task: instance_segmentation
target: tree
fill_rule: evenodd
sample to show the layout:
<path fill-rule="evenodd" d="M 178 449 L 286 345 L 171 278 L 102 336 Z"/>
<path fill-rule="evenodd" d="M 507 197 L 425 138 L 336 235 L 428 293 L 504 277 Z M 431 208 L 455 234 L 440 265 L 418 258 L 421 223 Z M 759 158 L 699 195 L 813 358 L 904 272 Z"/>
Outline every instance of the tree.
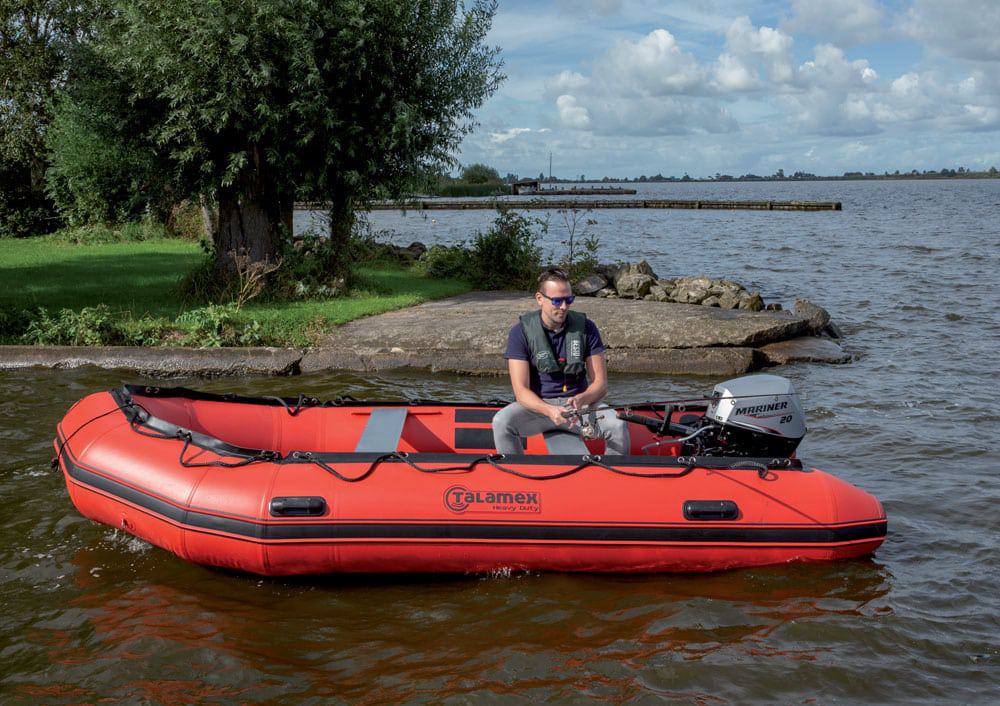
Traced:
<path fill-rule="evenodd" d="M 500 183 L 501 180 L 498 171 L 494 168 L 484 164 L 478 163 L 473 163 L 463 168 L 460 174 L 460 180 L 465 183 L 474 184 Z"/>
<path fill-rule="evenodd" d="M 0 137 L 0 234 L 28 235 L 54 222 L 51 216 L 51 205 L 44 195 L 44 177 L 46 166 L 44 140 L 51 117 L 50 108 L 54 94 L 62 84 L 66 74 L 66 50 L 71 40 L 86 35 L 90 22 L 88 3 L 69 0 L 0 0 Z"/>
<path fill-rule="evenodd" d="M 455 0 L 285 0 L 281 3 L 267 0 L 107 0 L 111 10 L 98 31 L 94 49 L 128 82 L 132 101 L 159 105 L 133 128 L 166 159 L 177 196 L 214 195 L 219 207 L 219 226 L 215 235 L 216 273 L 231 277 L 236 253 L 244 251 L 253 263 L 275 259 L 290 223 L 292 205 L 297 198 L 329 202 L 330 235 L 336 244 L 349 239 L 356 209 L 378 197 L 400 197 L 421 173 L 451 161 L 451 153 L 472 127 L 472 111 L 496 90 L 501 80 L 499 50 L 483 44 L 497 6 L 477 0 L 467 9 Z"/>

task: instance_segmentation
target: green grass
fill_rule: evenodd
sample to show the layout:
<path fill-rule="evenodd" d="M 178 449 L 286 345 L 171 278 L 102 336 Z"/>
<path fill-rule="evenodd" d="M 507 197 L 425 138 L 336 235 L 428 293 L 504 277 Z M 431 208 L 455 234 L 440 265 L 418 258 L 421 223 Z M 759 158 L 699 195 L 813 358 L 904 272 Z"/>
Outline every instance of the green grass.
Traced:
<path fill-rule="evenodd" d="M 78 309 L 103 303 L 117 309 L 126 309 L 138 316 L 144 313 L 172 317 L 184 310 L 176 291 L 179 280 L 205 257 L 198 245 L 187 241 L 161 240 L 93 245 L 74 245 L 48 237 L 0 241 L 0 275 L 3 285 L 0 291 L 0 304 L 25 308 Z"/>
<path fill-rule="evenodd" d="M 171 320 L 187 308 L 178 296 L 178 282 L 205 257 L 196 242 L 171 240 L 84 245 L 73 245 L 52 237 L 0 241 L 0 306 L 28 309 L 43 308 L 53 311 L 65 308 L 75 310 L 104 303 L 116 310 L 127 310 L 136 318 L 146 314 Z M 426 278 L 398 264 L 376 263 L 357 268 L 360 284 L 349 296 L 329 300 L 292 302 L 249 302 L 238 315 L 242 321 L 259 320 L 267 341 L 277 345 L 308 346 L 332 326 L 365 317 L 468 291 L 471 287 L 463 280 Z"/>

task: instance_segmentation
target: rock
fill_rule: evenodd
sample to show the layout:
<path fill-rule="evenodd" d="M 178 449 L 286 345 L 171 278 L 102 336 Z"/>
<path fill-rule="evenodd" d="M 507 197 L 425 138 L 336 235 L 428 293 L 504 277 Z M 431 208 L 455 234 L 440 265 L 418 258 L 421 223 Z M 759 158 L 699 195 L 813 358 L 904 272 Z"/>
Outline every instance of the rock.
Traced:
<path fill-rule="evenodd" d="M 599 274 L 593 274 L 578 282 L 573 288 L 574 293 L 583 296 L 595 296 L 603 289 L 607 288 L 608 282 L 606 278 Z"/>
<path fill-rule="evenodd" d="M 615 288 L 622 294 L 623 290 L 620 281 L 625 278 L 635 277 L 640 275 L 649 279 L 651 284 L 655 283 L 656 276 L 649 264 L 644 259 L 638 263 L 634 264 L 625 264 L 617 270 L 613 278 Z"/>
<path fill-rule="evenodd" d="M 516 312 L 538 308 L 531 297 L 513 292 L 470 292 L 465 294 L 350 322 L 334 328 L 322 346 L 369 349 L 397 345 L 411 351 L 451 349 L 475 352 L 504 353 L 509 329 L 516 321 Z M 599 325 L 605 345 L 611 348 L 693 348 L 711 346 L 757 346 L 805 334 L 805 321 L 777 314 L 724 311 L 716 308 L 630 300 L 608 301 L 611 297 L 588 299 L 577 306 Z"/>
<path fill-rule="evenodd" d="M 654 295 L 650 293 L 642 297 L 643 300 L 651 301 L 655 301 L 655 297 Z"/>
<path fill-rule="evenodd" d="M 706 298 L 701 302 L 702 306 L 716 307 L 720 307 L 720 297 L 712 295 Z"/>
<path fill-rule="evenodd" d="M 657 279 L 657 286 L 661 287 L 668 293 L 673 290 L 676 286 L 675 280 L 671 279 Z"/>
<path fill-rule="evenodd" d="M 615 282 L 615 287 L 619 295 L 623 298 L 641 298 L 648 294 L 652 286 L 656 281 L 654 277 L 649 275 L 636 272 L 637 273 L 627 273 L 618 277 Z"/>
<path fill-rule="evenodd" d="M 675 286 L 680 287 L 688 287 L 705 289 L 707 290 L 712 284 L 712 280 L 703 276 L 697 276 L 695 277 L 683 277 L 675 279 Z"/>
<path fill-rule="evenodd" d="M 413 259 L 419 259 L 428 249 L 426 245 L 418 241 L 414 241 L 405 249 L 411 254 Z"/>
<path fill-rule="evenodd" d="M 651 298 L 656 301 L 665 302 L 670 301 L 669 291 L 659 284 L 651 285 L 650 292 L 646 298 Z"/>
<path fill-rule="evenodd" d="M 596 273 L 606 278 L 609 282 L 613 282 L 615 277 L 622 266 L 618 264 L 599 264 L 595 269 Z"/>
<path fill-rule="evenodd" d="M 784 364 L 796 362 L 817 362 L 839 364 L 851 361 L 851 355 L 844 352 L 842 348 L 832 340 L 809 336 L 768 344 L 759 349 L 769 364 Z"/>
<path fill-rule="evenodd" d="M 670 297 L 673 301 L 680 303 L 695 304 L 700 303 L 709 296 L 709 289 L 686 285 L 680 285 L 671 292 Z"/>
<path fill-rule="evenodd" d="M 739 347 L 679 348 L 633 350 L 627 349 L 615 349 L 606 351 L 607 367 L 610 372 L 633 373 L 653 373 L 677 375 L 706 375 L 721 378 L 742 375 L 758 369 L 765 359 L 753 348 Z"/>
<path fill-rule="evenodd" d="M 754 292 L 746 298 L 741 300 L 739 306 L 740 309 L 756 312 L 762 311 L 764 308 L 764 304 L 762 298 L 758 292 Z"/>
<path fill-rule="evenodd" d="M 844 336 L 842 331 L 838 325 L 831 320 L 823 329 L 820 333 L 834 339 L 842 339 Z"/>
<path fill-rule="evenodd" d="M 770 303 L 765 305 L 765 311 L 782 311 L 783 309 L 782 305 L 776 302 L 774 303 Z"/>
<path fill-rule="evenodd" d="M 161 378 L 196 376 L 209 377 L 260 375 L 299 375 L 303 354 L 297 350 L 270 348 L 238 348 L 114 347 L 26 346 L 2 346 L 0 350 L 0 369 L 15 369 L 31 367 L 40 367 L 60 369 L 90 366 L 107 369 L 133 370 L 147 376 Z"/>
<path fill-rule="evenodd" d="M 808 322 L 809 331 L 814 334 L 818 334 L 830 322 L 830 315 L 826 310 L 804 299 L 796 299 L 794 306 L 795 313 L 799 318 L 804 319 Z"/>
<path fill-rule="evenodd" d="M 606 287 L 596 292 L 596 296 L 600 298 L 606 298 L 618 295 L 615 289 L 611 287 Z"/>
<path fill-rule="evenodd" d="M 736 294 L 728 291 L 719 296 L 719 308 L 730 310 L 738 308 L 739 300 Z"/>

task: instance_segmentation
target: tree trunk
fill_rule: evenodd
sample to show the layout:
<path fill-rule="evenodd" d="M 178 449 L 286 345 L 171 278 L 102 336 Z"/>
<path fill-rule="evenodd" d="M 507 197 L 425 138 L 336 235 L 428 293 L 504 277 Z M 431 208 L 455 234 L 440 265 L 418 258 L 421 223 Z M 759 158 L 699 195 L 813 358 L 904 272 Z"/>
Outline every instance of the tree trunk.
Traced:
<path fill-rule="evenodd" d="M 355 218 L 354 204 L 353 199 L 346 197 L 336 197 L 331 202 L 328 214 L 329 222 L 329 235 L 332 243 L 336 244 L 336 251 L 345 256 L 350 252 L 348 245 L 352 234 Z M 335 268 L 338 273 L 346 272 L 352 263 L 345 257 L 341 257 L 340 261 L 336 263 Z"/>
<path fill-rule="evenodd" d="M 282 227 L 283 205 L 277 194 L 277 185 L 272 182 L 257 149 L 251 148 L 251 166 L 244 171 L 232 186 L 220 188 L 218 195 L 218 228 L 214 234 L 216 275 L 228 280 L 236 273 L 237 257 L 246 257 L 248 263 L 273 262 L 280 256 Z"/>

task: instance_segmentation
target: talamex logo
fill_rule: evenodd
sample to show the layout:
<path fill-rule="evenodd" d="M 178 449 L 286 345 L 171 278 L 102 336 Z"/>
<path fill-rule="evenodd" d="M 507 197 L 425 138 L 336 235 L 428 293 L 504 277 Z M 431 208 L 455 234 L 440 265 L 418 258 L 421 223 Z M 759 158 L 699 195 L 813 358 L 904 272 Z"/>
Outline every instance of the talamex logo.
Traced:
<path fill-rule="evenodd" d="M 581 342 L 578 340 L 573 340 L 570 344 L 570 355 L 575 357 L 579 357 L 581 353 Z"/>
<path fill-rule="evenodd" d="M 748 415 L 759 414 L 763 412 L 772 412 L 786 409 L 788 405 L 788 400 L 782 402 L 748 407 L 737 408 L 733 413 L 737 415 Z"/>
<path fill-rule="evenodd" d="M 456 513 L 473 512 L 501 513 L 516 512 L 537 513 L 541 512 L 539 492 L 515 491 L 497 491 L 471 490 L 464 486 L 457 485 L 448 488 L 444 495 L 444 504 L 451 511 Z"/>

